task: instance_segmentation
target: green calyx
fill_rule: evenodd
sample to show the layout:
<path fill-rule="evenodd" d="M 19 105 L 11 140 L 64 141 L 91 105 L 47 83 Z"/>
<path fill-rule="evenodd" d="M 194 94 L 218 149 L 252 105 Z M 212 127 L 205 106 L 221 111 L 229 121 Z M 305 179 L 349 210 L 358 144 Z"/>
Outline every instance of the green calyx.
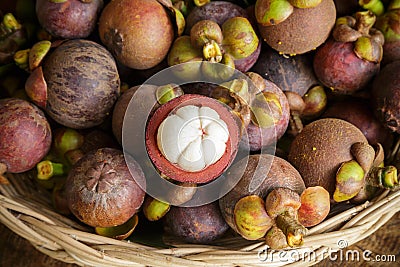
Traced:
<path fill-rule="evenodd" d="M 369 10 L 375 14 L 377 16 L 379 16 L 383 14 L 385 10 L 384 6 L 381 0 L 359 0 L 358 4 L 363 8 Z"/>
<path fill-rule="evenodd" d="M 201 20 L 193 25 L 190 31 L 190 35 L 192 44 L 195 47 L 200 48 L 207 44 L 212 42 L 216 42 L 217 44 L 221 43 L 223 38 L 222 31 L 218 24 L 215 22 L 211 20 Z"/>
<path fill-rule="evenodd" d="M 20 30 L 22 27 L 22 26 L 17 20 L 12 13 L 8 13 L 3 16 L 2 26 L 6 28 L 8 30 L 13 32 L 14 31 Z"/>
<path fill-rule="evenodd" d="M 361 189 L 363 182 L 365 173 L 362 167 L 354 159 L 349 161 L 345 162 L 340 166 L 338 171 L 336 175 L 336 188 L 333 197 L 334 201 L 339 202 L 347 201 L 357 195 Z"/>
<path fill-rule="evenodd" d="M 356 42 L 355 41 L 354 51 L 359 58 L 362 58 L 370 62 L 378 63 L 382 60 L 383 52 L 383 47 L 371 38 L 365 36 L 361 36 L 363 37 L 358 38 Z"/>
<path fill-rule="evenodd" d="M 280 23 L 285 20 L 293 13 L 294 9 L 293 5 L 287 0 L 257 0 L 255 6 L 255 15 L 257 23 L 263 26 L 269 26 L 276 25 Z"/>
<path fill-rule="evenodd" d="M 236 226 L 238 233 L 243 237 L 248 240 L 256 240 L 265 236 L 267 232 L 271 227 L 273 223 L 271 218 L 268 215 L 265 209 L 265 205 L 264 200 L 260 197 L 256 195 L 250 195 L 242 198 L 235 204 L 234 213 L 234 222 Z"/>
<path fill-rule="evenodd" d="M 384 14 L 378 17 L 376 22 L 375 27 L 383 33 L 385 40 L 385 42 L 389 42 L 396 41 L 400 40 L 400 29 L 399 25 L 400 21 L 400 4 L 399 2 L 399 7 L 391 9 L 387 9 L 389 10 Z"/>
<path fill-rule="evenodd" d="M 372 12 L 368 10 L 356 12 L 354 16 L 347 16 L 338 18 L 332 31 L 332 35 L 337 42 L 354 42 L 354 54 L 361 59 L 374 63 L 380 63 L 383 55 L 383 44 L 385 40 L 382 32 L 373 27 L 376 21 L 376 15 Z"/>
<path fill-rule="evenodd" d="M 399 188 L 399 181 L 398 177 L 397 168 L 393 166 L 387 166 L 385 167 L 378 167 L 374 168 L 370 175 L 367 178 L 367 184 L 371 186 L 380 188 L 389 189 L 393 190 Z"/>
<path fill-rule="evenodd" d="M 184 35 L 175 39 L 175 40 L 168 55 L 168 65 L 171 66 L 183 63 L 194 61 L 201 61 L 202 59 L 202 54 L 199 50 L 192 46 L 190 36 L 188 36 Z"/>
<path fill-rule="evenodd" d="M 269 26 L 276 25 L 286 20 L 293 12 L 295 8 L 312 8 L 318 6 L 322 0 L 257 0 L 255 4 L 255 15 L 257 23 L 263 26 Z"/>
<path fill-rule="evenodd" d="M 232 56 L 236 59 L 240 59 L 245 58 L 249 56 L 256 51 L 259 44 L 259 39 L 252 26 L 250 22 L 246 18 L 242 17 L 233 17 L 224 22 L 221 28 L 222 28 L 223 37 L 222 44 L 224 51 Z"/>
<path fill-rule="evenodd" d="M 321 0 L 289 0 L 289 1 L 294 7 L 299 8 L 312 8 L 317 6 L 323 1 Z"/>
<path fill-rule="evenodd" d="M 150 221 L 156 221 L 162 218 L 170 209 L 171 204 L 152 198 L 149 195 L 143 205 L 143 212 L 145 217 Z"/>
<path fill-rule="evenodd" d="M 282 115 L 282 107 L 279 100 L 279 97 L 275 94 L 271 92 L 264 91 L 257 94 L 255 98 L 252 103 L 251 110 L 251 121 L 256 125 L 261 128 L 266 128 L 271 127 L 277 123 L 280 119 Z"/>
<path fill-rule="evenodd" d="M 29 52 L 29 68 L 31 71 L 39 66 L 42 62 L 44 58 L 48 53 L 50 50 L 51 46 L 51 42 L 46 40 L 45 40 L 37 42 L 33 45 Z"/>
<path fill-rule="evenodd" d="M 168 85 L 160 86 L 156 89 L 156 98 L 158 103 L 162 105 L 168 102 L 174 98 L 178 97 L 184 94 L 183 90 L 178 86 L 170 84 L 166 84 Z"/>

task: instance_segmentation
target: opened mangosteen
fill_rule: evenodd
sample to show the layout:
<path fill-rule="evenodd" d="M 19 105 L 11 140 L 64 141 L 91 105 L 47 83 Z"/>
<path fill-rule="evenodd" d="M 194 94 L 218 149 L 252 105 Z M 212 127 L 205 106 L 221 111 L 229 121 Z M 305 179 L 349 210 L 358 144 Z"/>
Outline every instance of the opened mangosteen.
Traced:
<path fill-rule="evenodd" d="M 165 216 L 163 221 L 165 232 L 185 242 L 203 244 L 209 243 L 221 237 L 229 228 L 222 216 L 217 201 L 200 206 L 194 207 L 177 207 L 173 206 Z"/>
<path fill-rule="evenodd" d="M 119 144 L 123 144 L 122 135 L 123 125 L 125 117 L 128 111 L 128 107 L 134 97 L 142 104 L 135 106 L 135 112 L 129 112 L 128 117 L 129 115 L 130 120 L 134 121 L 139 124 L 142 122 L 145 124 L 148 116 L 152 116 L 153 112 L 161 105 L 173 98 L 184 94 L 183 90 L 179 86 L 170 84 L 161 86 L 159 86 L 148 84 L 141 84 L 143 85 L 133 86 L 120 95 L 113 108 L 112 121 L 112 131 Z M 137 136 L 132 138 L 132 142 L 138 141 L 137 143 L 141 142 L 145 138 L 142 134 L 142 132 L 136 131 Z M 152 106 L 150 113 L 146 114 L 149 111 L 145 109 Z M 140 144 L 135 144 L 134 147 L 136 147 Z"/>
<path fill-rule="evenodd" d="M 237 154 L 241 131 L 235 117 L 230 111 L 229 107 L 214 99 L 205 96 L 188 94 L 175 98 L 164 104 L 156 110 L 150 119 L 146 127 L 146 147 L 148 155 L 155 166 L 162 174 L 176 181 L 182 182 L 205 183 L 215 179 L 223 173 L 233 160 Z"/>
<path fill-rule="evenodd" d="M 27 80 L 25 85 L 25 89 L 32 101 L 44 108 L 47 114 L 57 122 L 65 126 L 76 129 L 90 128 L 99 125 L 105 121 L 118 97 L 120 90 L 120 79 L 115 61 L 111 54 L 102 46 L 92 41 L 80 39 L 74 39 L 62 43 L 48 54 L 44 59 L 42 64 L 35 68 Z"/>
<path fill-rule="evenodd" d="M 51 0 L 38 0 L 36 3 L 36 14 L 39 22 L 42 27 L 53 36 L 60 38 L 72 39 L 79 38 L 87 38 L 92 32 L 96 25 L 98 16 L 103 6 L 103 0 L 92 0 L 88 1 L 80 0 L 67 0 L 63 1 Z"/>
<path fill-rule="evenodd" d="M 257 0 L 255 6 L 255 15 L 261 37 L 271 47 L 281 53 L 289 55 L 303 54 L 316 48 L 326 41 L 335 23 L 336 15 L 334 0 L 299 1 L 281 1 L 277 2 L 273 0 Z"/>
<path fill-rule="evenodd" d="M 33 104 L 25 100 L 14 98 L 6 98 L 0 100 L 0 176 L 6 172 L 15 173 L 19 173 L 27 171 L 35 167 L 50 150 L 52 137 L 52 132 L 49 124 L 43 112 Z"/>
<path fill-rule="evenodd" d="M 156 0 L 123 0 L 121 1 L 110 1 L 104 8 L 99 19 L 99 31 L 100 39 L 116 58 L 120 62 L 127 67 L 135 69 L 148 69 L 155 66 L 161 62 L 167 54 L 174 39 L 174 23 L 167 10 L 163 5 L 168 3 L 172 8 L 171 1 L 162 1 L 163 4 Z"/>
<path fill-rule="evenodd" d="M 378 72 L 380 68 L 380 63 L 382 59 L 384 38 L 382 33 L 373 27 L 377 17 L 370 11 L 361 11 L 352 16 L 347 16 L 338 18 L 332 32 L 332 37 L 320 47 L 316 51 L 313 64 L 315 73 L 317 77 L 323 85 L 330 88 L 334 93 L 343 94 L 352 94 L 357 91 L 364 89 L 367 85 Z"/>
<path fill-rule="evenodd" d="M 103 148 L 89 152 L 84 155 L 73 167 L 69 173 L 65 186 L 65 190 L 69 208 L 74 215 L 81 221 L 93 227 L 110 227 L 120 225 L 124 223 L 137 213 L 144 200 L 145 192 L 141 186 L 145 185 L 145 176 L 139 164 L 132 158 L 126 158 L 121 150 L 109 148 Z"/>

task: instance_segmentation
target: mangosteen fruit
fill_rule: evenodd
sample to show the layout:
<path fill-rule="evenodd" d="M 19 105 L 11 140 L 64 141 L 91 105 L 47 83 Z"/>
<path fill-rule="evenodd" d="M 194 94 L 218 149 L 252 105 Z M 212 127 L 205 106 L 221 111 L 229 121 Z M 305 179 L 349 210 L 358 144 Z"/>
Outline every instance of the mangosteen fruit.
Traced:
<path fill-rule="evenodd" d="M 257 35 L 248 19 L 241 17 L 233 17 L 228 19 L 221 25 L 211 20 L 201 20 L 192 26 L 189 35 L 185 35 L 175 40 L 168 55 L 168 64 L 171 66 L 182 63 L 191 62 L 199 62 L 204 61 L 214 63 L 220 63 L 228 68 L 217 69 L 219 67 L 212 64 L 197 64 L 198 70 L 206 77 L 214 78 L 220 76 L 224 81 L 233 75 L 233 69 L 235 68 L 243 72 L 249 70 L 256 61 L 260 53 L 260 43 Z M 193 70 L 188 70 L 185 72 L 193 72 Z M 191 73 L 192 76 L 198 73 Z"/>
<path fill-rule="evenodd" d="M 298 93 L 301 97 L 312 87 L 319 84 L 319 82 L 314 73 L 312 61 L 313 59 L 311 54 L 306 54 L 298 55 L 295 57 L 288 57 L 279 53 L 275 50 L 263 43 L 260 55 L 251 70 L 261 75 L 265 79 L 269 80 L 278 86 L 283 91 L 292 91 Z"/>
<path fill-rule="evenodd" d="M 384 126 L 394 132 L 400 133 L 400 111 L 399 107 L 400 87 L 400 61 L 394 61 L 383 68 L 374 79 L 372 84 L 371 95 L 371 99 L 373 107 L 378 118 Z"/>
<path fill-rule="evenodd" d="M 327 190 L 334 201 L 339 202 L 351 199 L 357 195 L 365 184 L 371 184 L 370 179 L 379 178 L 378 180 L 385 180 L 390 176 L 396 176 L 392 170 L 392 166 L 383 167 L 378 167 L 376 159 L 378 154 L 375 150 L 368 142 L 361 130 L 354 125 L 344 120 L 333 118 L 323 118 L 314 121 L 305 126 L 302 131 L 293 139 L 288 156 L 288 161 L 294 165 L 302 176 L 307 187 L 320 186 Z"/>
<path fill-rule="evenodd" d="M 145 194 L 145 188 L 140 187 L 145 184 L 145 176 L 139 164 L 132 158 L 126 158 L 121 150 L 109 148 L 103 148 L 89 152 L 84 155 L 73 167 L 69 172 L 65 187 L 69 209 L 79 220 L 88 225 L 95 227 L 110 227 L 120 225 L 127 221 L 138 212 L 144 200 Z"/>
<path fill-rule="evenodd" d="M 121 1 L 110 1 L 104 8 L 99 19 L 99 33 L 101 41 L 112 53 L 116 58 L 120 62 L 127 67 L 135 69 L 148 69 L 155 66 L 161 62 L 167 54 L 174 39 L 174 25 L 165 7 L 158 0 L 123 0 Z"/>
<path fill-rule="evenodd" d="M 229 107 L 214 99 L 206 96 L 186 94 L 175 98 L 164 104 L 159 107 L 150 118 L 146 127 L 145 140 L 147 152 L 150 158 L 157 170 L 170 179 L 180 182 L 205 183 L 215 179 L 222 174 L 235 158 L 238 150 L 238 144 L 240 140 L 240 129 L 233 114 L 231 112 Z"/>
<path fill-rule="evenodd" d="M 307 187 L 314 186 L 322 186 L 332 195 L 335 189 L 335 179 L 337 170 L 342 163 L 353 159 L 350 150 L 351 146 L 357 142 L 367 142 L 366 138 L 359 128 L 348 122 L 340 119 L 329 118 L 315 120 L 304 127 L 302 131 L 296 136 L 291 145 L 287 160 L 295 166 L 302 176 Z"/>
<path fill-rule="evenodd" d="M 36 96 L 45 97 L 40 99 L 40 102 L 49 116 L 60 124 L 70 128 L 79 129 L 89 128 L 99 125 L 105 121 L 118 97 L 120 90 L 120 79 L 115 61 L 111 54 L 102 46 L 92 41 L 81 39 L 75 39 L 64 42 L 47 55 L 42 65 L 34 70 L 42 70 L 43 75 L 40 83 L 35 83 L 29 82 L 29 77 L 25 86 L 28 93 L 32 85 L 36 86 L 35 90 L 45 92 L 44 94 L 32 94 L 32 101 L 37 102 Z"/>
<path fill-rule="evenodd" d="M 123 124 L 126 115 L 129 116 L 129 120 L 136 121 L 139 125 L 141 120 L 145 124 L 148 116 L 152 116 L 153 112 L 161 105 L 173 98 L 184 94 L 183 90 L 178 86 L 169 84 L 169 85 L 158 86 L 149 84 L 141 84 L 143 85 L 133 86 L 120 95 L 114 106 L 112 116 L 112 131 L 119 144 L 123 144 L 122 137 Z M 137 99 L 142 104 L 134 107 L 135 113 L 131 112 L 127 113 L 128 108 L 133 98 Z M 144 136 L 137 136 L 131 140 L 134 141 L 135 139 L 140 143 L 144 138 Z M 145 107 L 152 107 L 150 113 L 146 114 L 148 112 Z M 138 130 L 136 134 L 140 134 Z"/>
<path fill-rule="evenodd" d="M 219 204 L 223 217 L 230 227 L 246 239 L 257 239 L 263 237 L 273 224 L 272 218 L 266 214 L 264 200 L 270 192 L 277 188 L 285 188 L 291 190 L 299 195 L 305 190 L 305 184 L 299 172 L 287 161 L 274 155 L 266 154 L 253 154 L 241 159 L 233 164 L 226 173 L 227 177 L 226 186 L 231 187 L 233 182 L 239 180 L 233 188 L 225 195 L 219 199 Z M 247 220 L 242 220 L 250 224 L 238 224 L 238 219 L 239 213 L 254 216 Z M 251 227 L 251 231 L 245 230 Z M 242 219 L 247 219 L 245 215 Z"/>
<path fill-rule="evenodd" d="M 248 18 L 246 10 L 240 6 L 232 2 L 226 1 L 212 1 L 202 6 L 197 6 L 192 9 L 189 13 L 186 18 L 186 33 L 188 34 L 191 29 L 198 21 L 205 20 L 211 20 L 215 22 L 220 26 L 227 20 L 234 17 L 241 17 Z"/>
<path fill-rule="evenodd" d="M 334 0 L 335 5 L 337 14 L 339 16 L 343 16 L 350 15 L 358 11 L 360 7 L 359 4 L 360 3 L 356 0 Z"/>
<path fill-rule="evenodd" d="M 211 202 L 211 203 L 195 207 L 178 207 L 174 206 L 170 208 L 169 212 L 165 215 L 163 223 L 165 232 L 184 242 L 203 244 L 207 244 L 212 242 L 219 238 L 226 233 L 229 227 L 224 220 L 219 209 L 218 202 Z"/>
<path fill-rule="evenodd" d="M 303 54 L 316 48 L 326 41 L 335 23 L 336 15 L 336 10 L 333 0 L 309 1 L 284 1 L 280 4 L 274 4 L 274 0 L 257 0 L 255 6 L 255 16 L 257 21 L 260 34 L 263 40 L 271 47 L 281 53 L 289 55 Z"/>
<path fill-rule="evenodd" d="M 288 101 L 282 90 L 272 82 L 263 78 L 259 75 L 253 72 L 250 77 L 257 88 L 256 92 L 251 92 L 250 108 L 251 112 L 251 120 L 246 129 L 247 134 L 243 134 L 240 145 L 244 148 L 253 151 L 258 151 L 273 144 L 281 137 L 282 137 L 288 127 L 290 115 L 290 109 Z"/>
<path fill-rule="evenodd" d="M 53 0 L 38 0 L 36 3 L 36 12 L 37 18 L 41 26 L 49 33 L 55 37 L 68 39 L 85 38 L 89 36 L 93 31 L 96 25 L 99 13 L 103 7 L 103 0 L 90 0 L 92 1 L 74 0 L 59 1 Z"/>
<path fill-rule="evenodd" d="M 14 98 L 5 98 L 0 100 L 0 176 L 6 172 L 15 173 L 19 173 L 27 171 L 35 167 L 50 150 L 52 139 L 52 132 L 48 121 L 43 112 L 35 105 L 25 100 Z"/>
<path fill-rule="evenodd" d="M 315 73 L 320 82 L 331 89 L 334 93 L 343 94 L 352 94 L 357 91 L 364 89 L 367 85 L 378 72 L 380 68 L 380 63 L 382 59 L 384 38 L 381 32 L 372 27 L 376 21 L 376 17 L 371 11 L 360 11 L 355 14 L 354 17 L 350 16 L 342 17 L 338 18 L 332 32 L 332 37 L 321 46 L 317 48 L 314 58 L 313 64 Z"/>
<path fill-rule="evenodd" d="M 385 150 L 389 151 L 393 142 L 393 136 L 390 130 L 386 128 L 376 116 L 370 100 L 353 97 L 346 98 L 335 101 L 331 101 L 325 111 L 321 116 L 323 118 L 337 118 L 345 120 L 353 124 L 359 128 L 365 136 L 370 144 L 373 145 L 382 144 Z"/>
<path fill-rule="evenodd" d="M 391 1 L 391 3 L 389 4 L 385 13 L 377 17 L 376 23 L 375 23 L 374 27 L 382 32 L 384 36 L 385 40 L 383 47 L 383 55 L 382 64 L 385 65 L 389 63 L 400 59 L 400 30 L 398 26 L 400 22 L 400 7 L 395 5 L 396 1 Z"/>

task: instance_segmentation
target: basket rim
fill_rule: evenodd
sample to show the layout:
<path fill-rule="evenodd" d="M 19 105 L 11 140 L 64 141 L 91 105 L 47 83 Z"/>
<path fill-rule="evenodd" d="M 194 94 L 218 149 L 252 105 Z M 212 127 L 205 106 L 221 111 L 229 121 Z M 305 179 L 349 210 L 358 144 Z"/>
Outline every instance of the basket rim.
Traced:
<path fill-rule="evenodd" d="M 313 265 L 325 259 L 328 255 L 327 251 L 342 249 L 338 245 L 338 240 L 346 240 L 346 246 L 352 245 L 371 235 L 393 217 L 400 209 L 400 190 L 391 192 L 386 190 L 374 199 L 350 208 L 335 215 L 315 226 L 308 229 L 308 233 L 304 238 L 304 243 L 301 247 L 285 249 L 287 251 L 295 251 L 299 254 L 303 253 L 303 257 L 291 262 L 267 261 L 261 261 L 259 253 L 266 251 L 276 258 L 279 251 L 270 250 L 263 240 L 249 241 L 237 236 L 229 237 L 219 240 L 210 245 L 186 244 L 166 235 L 165 240 L 170 247 L 166 248 L 155 247 L 126 240 L 118 240 L 98 235 L 76 222 L 57 213 L 42 199 L 32 198 L 36 195 L 29 191 L 29 186 L 23 184 L 25 180 L 30 178 L 25 175 L 9 175 L 10 185 L 0 184 L 0 221 L 13 232 L 30 242 L 36 249 L 52 258 L 68 263 L 72 263 L 83 266 L 167 266 L 196 266 L 308 266 Z M 310 255 L 315 255 L 315 259 L 310 262 Z"/>

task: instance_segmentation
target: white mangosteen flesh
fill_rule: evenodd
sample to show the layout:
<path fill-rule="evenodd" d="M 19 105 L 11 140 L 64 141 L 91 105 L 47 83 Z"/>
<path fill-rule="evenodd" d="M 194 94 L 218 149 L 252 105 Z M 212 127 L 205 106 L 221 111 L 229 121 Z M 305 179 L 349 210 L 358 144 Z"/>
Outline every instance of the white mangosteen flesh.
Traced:
<path fill-rule="evenodd" d="M 188 105 L 178 108 L 175 112 L 170 114 L 159 126 L 157 134 L 157 144 L 160 151 L 167 160 L 185 171 L 192 172 L 200 171 L 217 162 L 224 154 L 226 150 L 226 144 L 229 138 L 229 132 L 226 124 L 215 110 L 211 108 L 203 106 Z"/>

